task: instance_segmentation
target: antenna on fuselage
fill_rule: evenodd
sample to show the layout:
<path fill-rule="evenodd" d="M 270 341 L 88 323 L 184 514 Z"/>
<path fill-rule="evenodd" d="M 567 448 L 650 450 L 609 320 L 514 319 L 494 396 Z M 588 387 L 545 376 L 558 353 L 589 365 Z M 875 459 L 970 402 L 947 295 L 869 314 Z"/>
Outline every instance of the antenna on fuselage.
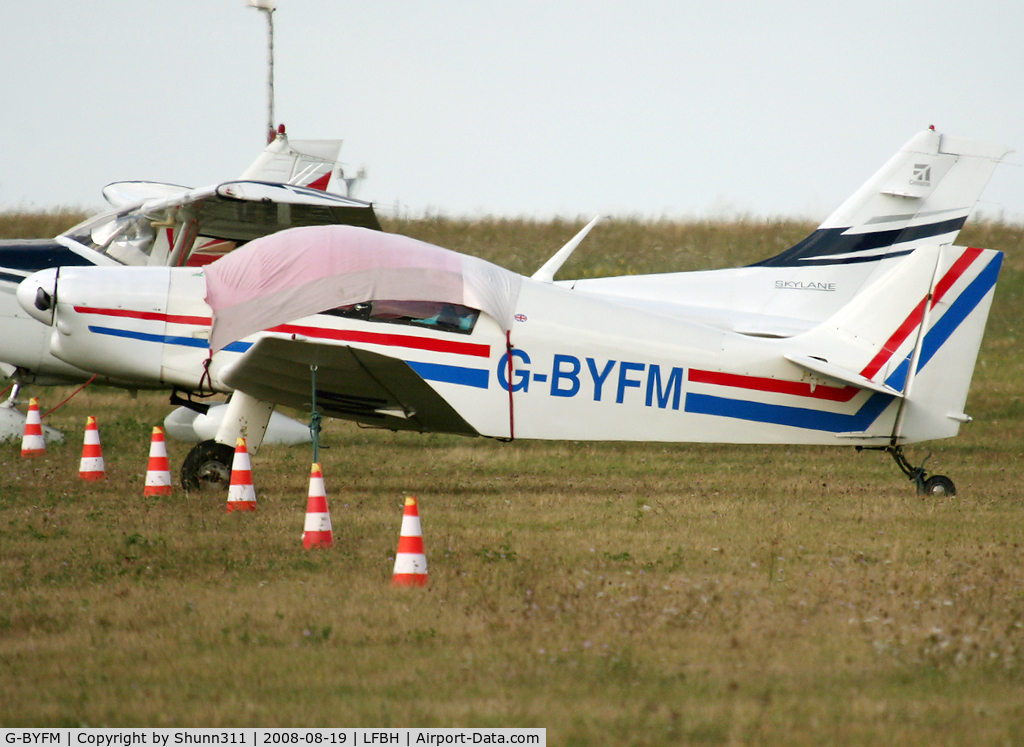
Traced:
<path fill-rule="evenodd" d="M 252 7 L 266 14 L 268 25 L 268 111 L 267 144 L 273 142 L 277 134 L 274 123 L 274 65 L 273 42 L 274 35 L 273 20 L 273 14 L 276 9 L 273 0 L 247 0 L 246 7 Z"/>
<path fill-rule="evenodd" d="M 603 216 L 599 215 L 593 219 L 555 254 L 538 270 L 532 275 L 531 279 L 549 283 L 553 282 L 554 276 L 564 263 L 596 224 L 601 221 Z"/>

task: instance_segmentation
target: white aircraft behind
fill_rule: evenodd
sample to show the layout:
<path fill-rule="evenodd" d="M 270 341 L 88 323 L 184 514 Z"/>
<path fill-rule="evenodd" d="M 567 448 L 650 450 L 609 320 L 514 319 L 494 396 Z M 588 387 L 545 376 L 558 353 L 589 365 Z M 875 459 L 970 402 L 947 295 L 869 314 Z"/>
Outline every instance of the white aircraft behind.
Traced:
<path fill-rule="evenodd" d="M 49 329 L 25 314 L 15 297 L 16 286 L 35 270 L 52 267 L 147 265 L 199 266 L 213 261 L 247 241 L 288 227 L 332 223 L 345 223 L 380 229 L 371 205 L 347 196 L 356 179 L 347 178 L 337 161 L 341 140 L 288 140 L 282 125 L 273 141 L 237 180 L 197 189 L 162 183 L 133 181 L 110 184 L 102 192 L 114 210 L 93 217 L 51 240 L 0 240 L 0 373 L 15 380 L 11 396 L 0 408 L 0 436 L 13 437 L 23 433 L 24 416 L 14 408 L 21 384 L 56 385 L 87 381 L 92 374 L 51 356 L 47 350 Z M 197 441 L 215 431 L 224 406 L 171 397 L 173 403 L 188 405 L 172 413 L 165 422 L 168 434 L 178 439 Z M 272 431 L 275 442 L 296 443 L 310 440 L 307 427 L 275 413 Z M 109 379 L 107 384 L 126 385 Z"/>
<path fill-rule="evenodd" d="M 48 329 L 26 315 L 14 297 L 17 285 L 33 272 L 46 268 L 95 265 L 114 267 L 146 265 L 199 266 L 213 261 L 245 242 L 290 227 L 338 222 L 380 229 L 371 204 L 326 190 L 347 189 L 349 183 L 336 160 L 341 140 L 289 140 L 281 127 L 278 136 L 237 180 L 197 189 L 162 183 L 134 181 L 112 183 L 102 191 L 113 210 L 92 217 L 55 238 L 0 240 L 0 372 L 21 384 L 56 385 L 83 382 L 92 375 L 47 354 Z"/>
<path fill-rule="evenodd" d="M 743 269 L 554 282 L 554 275 L 590 225 L 529 279 L 476 258 L 399 236 L 348 226 L 301 227 L 261 238 L 204 267 L 67 267 L 35 273 L 20 285 L 16 294 L 26 313 L 50 328 L 48 354 L 113 381 L 192 392 L 235 392 L 215 438 L 193 449 L 181 473 L 186 487 L 223 479 L 236 436 L 245 436 L 254 454 L 275 405 L 286 405 L 379 427 L 499 438 L 846 445 L 887 450 L 923 493 L 954 493 L 952 481 L 909 464 L 902 451 L 905 444 L 954 436 L 965 421 L 966 398 L 1001 262 L 1002 253 L 951 244 L 1006 149 L 925 131 L 916 137 L 807 239 L 780 255 Z"/>

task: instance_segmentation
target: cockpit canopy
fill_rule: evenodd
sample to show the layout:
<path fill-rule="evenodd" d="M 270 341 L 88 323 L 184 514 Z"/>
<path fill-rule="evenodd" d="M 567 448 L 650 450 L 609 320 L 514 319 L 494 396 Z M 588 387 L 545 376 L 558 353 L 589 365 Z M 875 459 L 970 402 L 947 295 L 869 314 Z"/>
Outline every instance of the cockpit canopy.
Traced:
<path fill-rule="evenodd" d="M 157 233 L 150 220 L 136 209 L 104 213 L 92 217 L 68 230 L 63 236 L 126 265 L 148 265 L 152 254 Z"/>
<path fill-rule="evenodd" d="M 386 300 L 382 299 L 352 304 L 325 311 L 324 314 L 368 321 L 411 326 L 461 334 L 471 334 L 480 312 L 461 304 L 432 301 Z"/>

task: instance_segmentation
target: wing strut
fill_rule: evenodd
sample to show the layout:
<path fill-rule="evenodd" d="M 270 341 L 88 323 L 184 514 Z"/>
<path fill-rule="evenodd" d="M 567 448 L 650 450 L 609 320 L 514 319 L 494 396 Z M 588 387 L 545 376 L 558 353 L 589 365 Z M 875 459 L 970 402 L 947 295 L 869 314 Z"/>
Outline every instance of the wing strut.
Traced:
<path fill-rule="evenodd" d="M 316 396 L 317 387 L 316 384 L 316 373 L 318 368 L 316 364 L 310 364 L 311 384 L 312 391 L 311 402 L 311 415 L 309 427 L 312 439 L 313 451 L 313 464 L 319 464 L 319 437 L 321 430 L 321 415 L 317 409 Z"/>

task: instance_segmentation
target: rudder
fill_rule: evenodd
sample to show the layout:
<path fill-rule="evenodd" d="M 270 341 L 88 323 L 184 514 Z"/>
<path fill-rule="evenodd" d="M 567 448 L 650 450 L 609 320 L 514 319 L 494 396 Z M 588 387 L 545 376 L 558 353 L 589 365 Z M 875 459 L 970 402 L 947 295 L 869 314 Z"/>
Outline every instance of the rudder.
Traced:
<path fill-rule="evenodd" d="M 947 247 L 942 252 L 953 260 L 933 290 L 924 332 L 914 356 L 902 362 L 908 372 L 913 370 L 906 387 L 906 395 L 893 435 L 895 443 L 907 443 L 956 436 L 961 424 L 972 420 L 965 412 L 965 406 L 1003 257 L 1002 252 L 971 248 Z"/>
<path fill-rule="evenodd" d="M 893 445 L 955 436 L 961 423 L 971 420 L 963 412 L 1003 255 L 999 251 L 946 246 L 921 247 L 816 329 L 790 339 L 790 346 L 785 358 L 809 371 L 900 399 L 899 411 L 886 432 Z M 869 437 L 878 438 L 884 434 L 875 428 Z"/>

